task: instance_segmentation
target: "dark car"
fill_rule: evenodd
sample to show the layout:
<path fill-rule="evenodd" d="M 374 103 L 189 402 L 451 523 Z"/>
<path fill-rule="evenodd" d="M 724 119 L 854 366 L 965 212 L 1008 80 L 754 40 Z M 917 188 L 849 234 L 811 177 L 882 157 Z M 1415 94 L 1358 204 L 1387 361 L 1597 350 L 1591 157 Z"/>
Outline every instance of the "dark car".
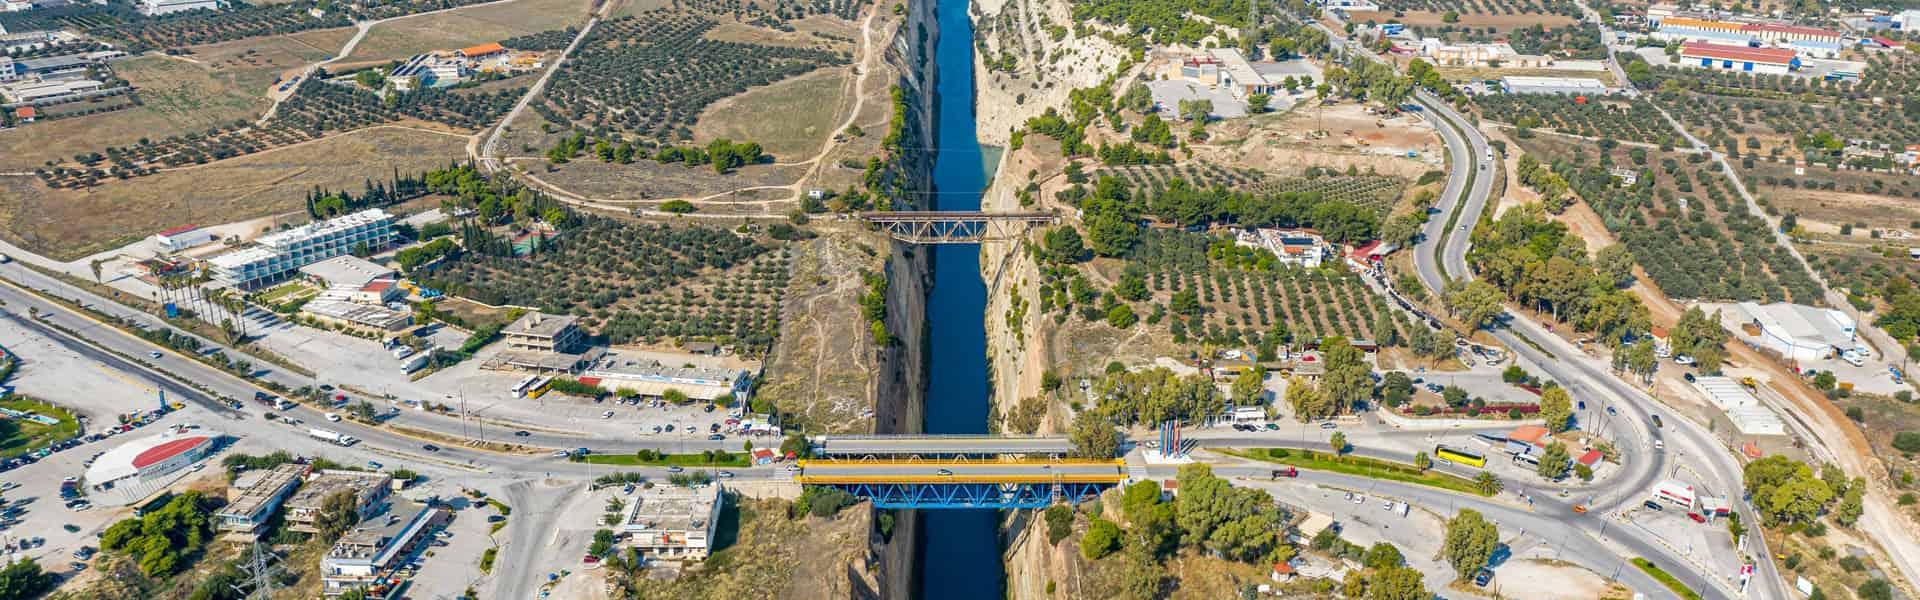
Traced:
<path fill-rule="evenodd" d="M 1683 373 L 1683 377 L 1686 382 L 1692 383 L 1696 381 L 1696 377 L 1691 373 Z"/>
<path fill-rule="evenodd" d="M 1655 414 L 1650 415 L 1650 419 L 1653 425 L 1657 428 L 1663 428 L 1663 422 L 1660 416 Z"/>
<path fill-rule="evenodd" d="M 1659 511 L 1663 511 L 1664 509 L 1662 505 L 1652 500 L 1645 500 L 1642 506 L 1650 510 Z"/>
<path fill-rule="evenodd" d="M 424 444 L 421 449 L 431 452 L 436 452 L 440 451 L 440 447 L 433 444 Z"/>
<path fill-rule="evenodd" d="M 705 407 L 704 411 L 708 413 L 714 412 L 715 408 L 713 404 L 709 404 Z"/>
<path fill-rule="evenodd" d="M 708 439 L 712 441 L 717 441 L 724 440 L 726 437 L 722 434 L 715 433 L 708 436 Z"/>
<path fill-rule="evenodd" d="M 507 517 L 500 515 L 490 515 L 485 519 L 489 523 L 497 523 L 506 521 Z"/>
<path fill-rule="evenodd" d="M 1480 587 L 1484 587 L 1489 584 L 1494 575 L 1493 571 L 1483 567 L 1478 570 L 1474 577 L 1474 584 Z"/>
<path fill-rule="evenodd" d="M 520 431 L 515 431 L 513 435 L 517 437 L 527 437 L 531 435 L 530 432 L 523 430 L 518 430 Z"/>

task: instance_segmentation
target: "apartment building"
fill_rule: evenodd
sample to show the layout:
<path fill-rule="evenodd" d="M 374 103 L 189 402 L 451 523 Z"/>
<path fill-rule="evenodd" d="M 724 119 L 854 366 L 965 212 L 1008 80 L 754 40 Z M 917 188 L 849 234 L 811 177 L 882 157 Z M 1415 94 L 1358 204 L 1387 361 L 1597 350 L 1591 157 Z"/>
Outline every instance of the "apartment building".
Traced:
<path fill-rule="evenodd" d="M 324 221 L 309 224 L 261 237 L 254 246 L 217 256 L 209 260 L 211 274 L 215 280 L 243 289 L 254 289 L 284 280 L 296 274 L 301 267 L 334 257 L 350 254 L 357 248 L 363 247 L 369 251 L 379 251 L 394 242 L 393 217 L 381 209 L 375 208 Z"/>
<path fill-rule="evenodd" d="M 355 496 L 358 515 L 363 520 L 379 512 L 389 496 L 392 478 L 386 474 L 339 470 L 326 470 L 312 477 L 298 491 L 285 501 L 287 527 L 291 531 L 314 533 L 318 531 L 315 524 L 322 512 L 326 499 L 342 491 L 351 491 Z"/>
<path fill-rule="evenodd" d="M 637 493 L 632 499 L 622 521 L 621 532 L 625 534 L 627 543 L 650 557 L 696 560 L 705 559 L 710 552 L 724 497 L 722 486 L 716 483 L 693 488 L 674 486 L 657 486 Z"/>

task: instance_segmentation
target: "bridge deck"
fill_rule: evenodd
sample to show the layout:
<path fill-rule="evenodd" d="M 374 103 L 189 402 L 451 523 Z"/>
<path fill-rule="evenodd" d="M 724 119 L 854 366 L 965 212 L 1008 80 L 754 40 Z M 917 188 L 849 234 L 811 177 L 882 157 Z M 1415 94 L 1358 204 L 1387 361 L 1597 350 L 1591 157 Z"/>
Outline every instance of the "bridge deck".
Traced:
<path fill-rule="evenodd" d="M 1123 482 L 1127 477 L 1124 460 L 1101 460 L 1028 461 L 1005 463 L 893 461 L 875 462 L 851 462 L 804 460 L 799 463 L 801 470 L 795 477 L 797 483 L 818 485 L 877 484 L 960 484 L 965 483 L 1010 484 L 1085 483 L 1115 484 Z"/>
<path fill-rule="evenodd" d="M 1003 436 L 872 436 L 852 437 L 830 436 L 818 445 L 818 453 L 828 456 L 871 456 L 938 455 L 1038 454 L 1065 455 L 1073 450 L 1071 442 L 1066 436 L 1007 437 Z"/>
<path fill-rule="evenodd" d="M 871 211 L 859 213 L 861 219 L 873 222 L 903 222 L 969 220 L 1008 220 L 1051 221 L 1059 218 L 1055 213 L 1033 211 L 1013 212 L 958 211 Z"/>

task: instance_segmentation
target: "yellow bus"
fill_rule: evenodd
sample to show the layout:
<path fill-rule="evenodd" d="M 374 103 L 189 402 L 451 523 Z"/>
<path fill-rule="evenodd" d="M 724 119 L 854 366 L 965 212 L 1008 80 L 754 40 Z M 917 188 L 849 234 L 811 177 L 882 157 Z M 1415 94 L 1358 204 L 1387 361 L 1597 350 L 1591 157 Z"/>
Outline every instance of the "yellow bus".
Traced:
<path fill-rule="evenodd" d="M 1486 463 L 1485 457 L 1479 454 L 1442 445 L 1436 445 L 1434 452 L 1435 458 L 1456 464 L 1478 468 L 1483 468 Z"/>

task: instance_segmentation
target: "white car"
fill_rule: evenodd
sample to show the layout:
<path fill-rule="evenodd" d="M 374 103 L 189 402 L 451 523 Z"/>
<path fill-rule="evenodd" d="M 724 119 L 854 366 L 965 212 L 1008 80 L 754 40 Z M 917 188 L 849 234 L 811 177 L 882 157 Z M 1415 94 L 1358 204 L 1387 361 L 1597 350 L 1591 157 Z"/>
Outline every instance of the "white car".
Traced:
<path fill-rule="evenodd" d="M 154 359 L 158 359 L 162 357 L 162 353 L 158 351 L 149 351 L 149 356 Z"/>
<path fill-rule="evenodd" d="M 1676 355 L 1673 360 L 1676 364 L 1684 366 L 1692 365 L 1696 363 L 1696 361 L 1693 357 L 1685 355 Z"/>
<path fill-rule="evenodd" d="M 325 416 L 326 419 L 331 422 L 337 422 L 341 421 L 341 417 L 335 413 L 326 413 Z"/>
<path fill-rule="evenodd" d="M 614 411 L 608 410 L 603 412 L 604 413 L 600 416 L 604 419 L 610 419 L 614 415 Z"/>

